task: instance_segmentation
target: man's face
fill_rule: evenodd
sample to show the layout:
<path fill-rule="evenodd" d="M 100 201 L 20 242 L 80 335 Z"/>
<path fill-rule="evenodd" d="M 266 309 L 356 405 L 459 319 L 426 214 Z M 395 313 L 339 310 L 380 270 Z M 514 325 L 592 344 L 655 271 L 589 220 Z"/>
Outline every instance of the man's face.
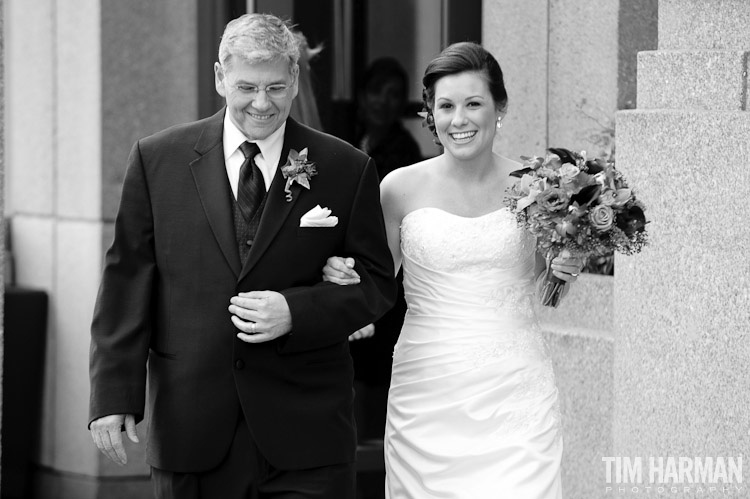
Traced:
<path fill-rule="evenodd" d="M 233 56 L 224 68 L 219 63 L 215 63 L 215 84 L 217 92 L 226 99 L 227 110 L 233 123 L 251 140 L 261 140 L 267 138 L 283 124 L 289 115 L 292 103 L 298 92 L 297 77 L 290 73 L 288 62 L 284 59 L 253 63 Z"/>

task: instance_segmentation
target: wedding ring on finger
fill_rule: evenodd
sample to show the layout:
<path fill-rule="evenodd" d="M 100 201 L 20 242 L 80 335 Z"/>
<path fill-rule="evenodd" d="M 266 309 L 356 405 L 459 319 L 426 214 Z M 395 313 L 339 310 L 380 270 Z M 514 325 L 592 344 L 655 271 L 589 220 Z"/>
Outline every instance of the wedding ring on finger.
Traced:
<path fill-rule="evenodd" d="M 576 277 L 580 276 L 579 275 L 579 273 L 571 273 L 571 276 Z"/>
<path fill-rule="evenodd" d="M 256 334 L 256 324 L 254 321 L 251 325 L 251 334 Z"/>

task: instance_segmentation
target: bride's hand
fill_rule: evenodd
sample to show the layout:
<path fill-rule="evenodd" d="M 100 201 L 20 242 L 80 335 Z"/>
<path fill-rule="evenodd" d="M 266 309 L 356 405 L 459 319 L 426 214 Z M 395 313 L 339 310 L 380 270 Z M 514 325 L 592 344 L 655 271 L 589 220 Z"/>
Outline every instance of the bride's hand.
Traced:
<path fill-rule="evenodd" d="M 368 338 L 373 336 L 375 332 L 375 328 L 373 324 L 368 324 L 368 325 L 360 329 L 354 333 L 349 336 L 349 341 L 353 341 L 361 339 Z"/>
<path fill-rule="evenodd" d="M 553 259 L 551 263 L 552 274 L 568 284 L 574 283 L 581 271 L 584 265 L 583 259 L 569 256 L 564 253 Z"/>
<path fill-rule="evenodd" d="M 333 257 L 329 257 L 323 269 L 323 280 L 341 285 L 347 285 L 358 284 L 360 281 L 360 277 L 354 269 L 355 262 L 353 258 Z"/>

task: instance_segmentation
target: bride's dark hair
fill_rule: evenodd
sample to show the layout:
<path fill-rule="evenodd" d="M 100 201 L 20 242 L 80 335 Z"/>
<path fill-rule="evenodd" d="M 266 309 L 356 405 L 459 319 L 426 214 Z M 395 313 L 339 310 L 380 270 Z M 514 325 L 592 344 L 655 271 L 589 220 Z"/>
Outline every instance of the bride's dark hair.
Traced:
<path fill-rule="evenodd" d="M 428 64 L 422 80 L 423 86 L 423 104 L 426 115 L 425 122 L 437 140 L 437 135 L 432 114 L 434 102 L 436 81 L 446 76 L 467 72 L 478 72 L 486 79 L 491 94 L 498 110 L 505 111 L 507 107 L 508 99 L 502 71 L 499 64 L 492 54 L 478 44 L 471 42 L 461 42 L 450 45 Z"/>

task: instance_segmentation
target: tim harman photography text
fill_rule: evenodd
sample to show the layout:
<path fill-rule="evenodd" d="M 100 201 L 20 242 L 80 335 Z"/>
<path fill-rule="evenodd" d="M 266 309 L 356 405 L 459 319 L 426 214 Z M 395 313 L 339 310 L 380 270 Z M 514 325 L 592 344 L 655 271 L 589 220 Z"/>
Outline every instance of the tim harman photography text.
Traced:
<path fill-rule="evenodd" d="M 734 457 L 663 457 L 619 456 L 601 457 L 605 467 L 605 492 L 612 494 L 625 493 L 669 494 L 687 492 L 706 494 L 718 494 L 726 496 L 737 496 L 746 492 L 742 474 L 742 455 Z"/>

